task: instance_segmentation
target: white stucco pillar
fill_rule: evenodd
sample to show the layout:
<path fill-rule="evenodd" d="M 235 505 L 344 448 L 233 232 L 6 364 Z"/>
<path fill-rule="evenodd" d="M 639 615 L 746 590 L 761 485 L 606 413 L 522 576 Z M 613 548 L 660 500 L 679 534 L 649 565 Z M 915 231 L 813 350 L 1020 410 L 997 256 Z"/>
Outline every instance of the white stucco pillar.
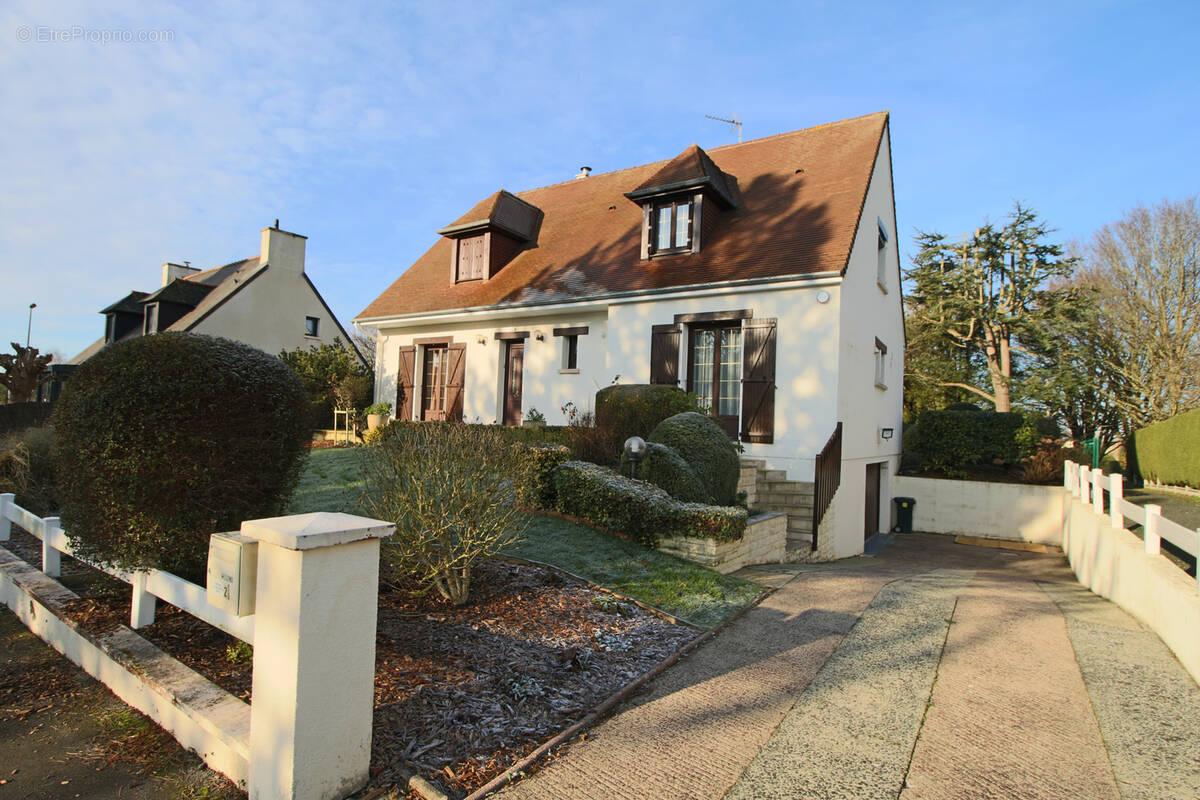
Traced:
<path fill-rule="evenodd" d="M 259 542 L 257 572 L 250 747 L 249 790 L 250 800 L 322 800 L 344 797 L 365 785 L 368 779 L 372 723 L 379 552 L 379 540 L 394 533 L 394 526 L 383 521 L 338 513 L 315 513 L 243 522 L 240 533 Z"/>

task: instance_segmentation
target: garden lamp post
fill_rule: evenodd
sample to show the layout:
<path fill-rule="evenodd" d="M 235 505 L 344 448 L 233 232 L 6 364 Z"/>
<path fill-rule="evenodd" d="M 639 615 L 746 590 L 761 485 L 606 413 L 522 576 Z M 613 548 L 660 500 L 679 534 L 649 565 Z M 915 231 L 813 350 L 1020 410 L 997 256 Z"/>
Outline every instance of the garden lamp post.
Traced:
<path fill-rule="evenodd" d="M 640 437 L 636 436 L 632 436 L 627 439 L 624 444 L 624 450 L 631 464 L 631 477 L 637 478 L 638 467 L 645 455 L 647 448 L 646 442 Z"/>
<path fill-rule="evenodd" d="M 33 311 L 37 306 L 36 302 L 29 305 L 29 315 L 27 329 L 27 336 L 26 347 L 28 348 L 30 344 L 30 336 L 31 332 L 32 316 Z"/>

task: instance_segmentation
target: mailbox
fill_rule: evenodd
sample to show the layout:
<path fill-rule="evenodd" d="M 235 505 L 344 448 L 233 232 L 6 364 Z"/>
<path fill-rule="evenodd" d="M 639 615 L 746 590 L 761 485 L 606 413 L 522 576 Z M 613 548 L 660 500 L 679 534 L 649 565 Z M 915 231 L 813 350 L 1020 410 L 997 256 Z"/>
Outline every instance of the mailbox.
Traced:
<path fill-rule="evenodd" d="M 255 595 L 257 571 L 257 556 L 258 542 L 235 532 L 211 534 L 207 568 L 207 599 L 209 604 L 240 617 L 253 614 L 255 610 Z"/>

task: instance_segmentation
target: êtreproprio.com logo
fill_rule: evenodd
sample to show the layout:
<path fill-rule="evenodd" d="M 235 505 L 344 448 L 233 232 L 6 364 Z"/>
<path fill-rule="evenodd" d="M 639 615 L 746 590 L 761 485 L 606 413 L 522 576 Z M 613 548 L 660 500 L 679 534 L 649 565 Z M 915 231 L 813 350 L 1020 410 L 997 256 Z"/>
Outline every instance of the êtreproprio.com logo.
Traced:
<path fill-rule="evenodd" d="M 175 38 L 175 31 L 171 29 L 94 28 L 79 25 L 60 27 L 41 25 L 21 25 L 16 28 L 15 36 L 19 43 L 71 43 L 106 44 L 162 43 L 173 42 Z"/>

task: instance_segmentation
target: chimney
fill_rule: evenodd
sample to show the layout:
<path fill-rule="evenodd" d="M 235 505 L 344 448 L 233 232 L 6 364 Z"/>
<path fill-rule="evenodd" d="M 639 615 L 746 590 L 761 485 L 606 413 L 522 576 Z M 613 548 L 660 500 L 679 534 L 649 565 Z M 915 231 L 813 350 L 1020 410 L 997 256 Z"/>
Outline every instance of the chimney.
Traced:
<path fill-rule="evenodd" d="M 182 265 L 168 262 L 162 265 L 162 286 L 166 286 L 173 280 L 200 272 L 200 268 L 194 268 L 190 266 L 190 262 L 186 262 Z"/>
<path fill-rule="evenodd" d="M 288 269 L 303 273 L 304 268 L 306 241 L 307 237 L 279 229 L 277 219 L 273 227 L 266 228 L 261 231 L 260 263 L 267 264 L 276 269 Z"/>
<path fill-rule="evenodd" d="M 587 178 L 592 170 L 591 166 L 582 166 L 579 173 L 575 177 L 575 179 L 580 179 Z"/>

